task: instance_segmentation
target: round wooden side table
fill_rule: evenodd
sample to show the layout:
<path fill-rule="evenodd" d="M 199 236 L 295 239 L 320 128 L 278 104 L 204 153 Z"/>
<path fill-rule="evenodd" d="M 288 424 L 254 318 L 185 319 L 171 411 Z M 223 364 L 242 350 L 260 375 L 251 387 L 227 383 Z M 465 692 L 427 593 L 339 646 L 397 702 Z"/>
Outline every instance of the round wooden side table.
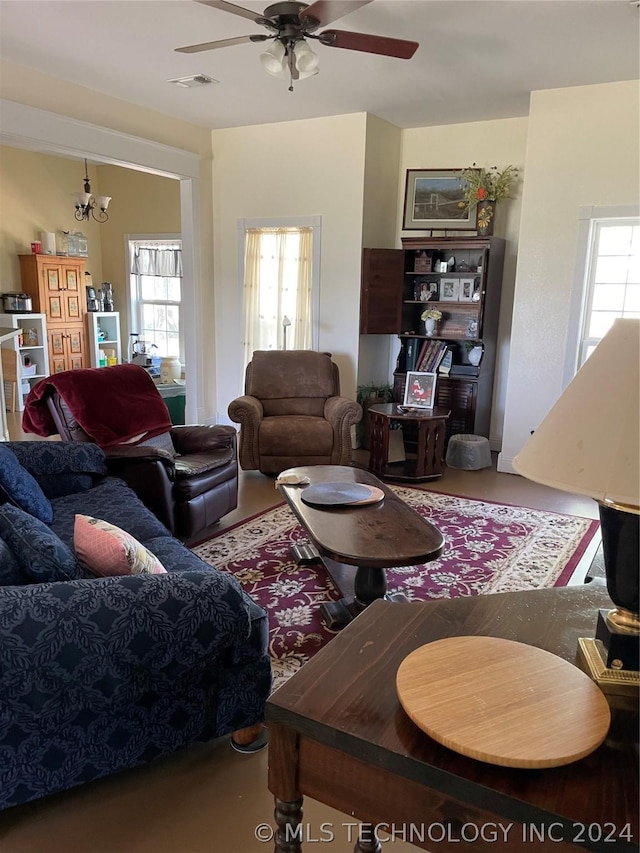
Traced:
<path fill-rule="evenodd" d="M 369 470 L 380 478 L 403 480 L 419 480 L 434 479 L 442 476 L 443 468 L 446 422 L 451 413 L 449 409 L 437 406 L 430 409 L 408 409 L 395 403 L 373 405 L 369 409 L 371 428 Z M 417 440 L 415 450 L 404 461 L 390 463 L 388 459 L 389 453 L 389 435 L 392 422 L 413 423 L 417 424 Z"/>

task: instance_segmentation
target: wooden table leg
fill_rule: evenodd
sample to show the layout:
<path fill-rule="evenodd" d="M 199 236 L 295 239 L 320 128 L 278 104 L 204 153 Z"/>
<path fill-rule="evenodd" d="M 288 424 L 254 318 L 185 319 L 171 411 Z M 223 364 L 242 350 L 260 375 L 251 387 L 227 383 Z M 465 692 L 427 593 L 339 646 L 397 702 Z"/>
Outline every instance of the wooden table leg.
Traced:
<path fill-rule="evenodd" d="M 370 454 L 368 467 L 371 472 L 379 476 L 383 476 L 387 465 L 388 458 L 389 436 L 389 418 L 370 411 L 371 424 L 370 443 Z"/>
<path fill-rule="evenodd" d="M 269 745 L 268 788 L 274 794 L 275 805 L 274 816 L 276 821 L 275 848 L 276 853 L 302 853 L 302 839 L 300 828 L 302 817 L 303 797 L 297 785 L 299 750 L 299 737 L 297 733 L 272 722 L 269 726 Z"/>
<path fill-rule="evenodd" d="M 444 443 L 446 424 L 446 419 L 435 418 L 427 421 L 418 421 L 418 439 L 416 465 L 416 478 L 428 479 L 440 477 L 442 473 L 442 462 L 444 454 Z"/>
<path fill-rule="evenodd" d="M 362 824 L 359 837 L 354 848 L 354 853 L 382 853 L 382 846 L 376 834 L 374 826 L 370 824 Z"/>
<path fill-rule="evenodd" d="M 302 806 L 303 802 L 302 798 L 289 802 L 284 802 L 275 797 L 275 806 L 274 815 L 277 827 L 274 837 L 275 843 L 275 853 L 302 853 L 302 841 L 301 824 L 303 813 Z"/>

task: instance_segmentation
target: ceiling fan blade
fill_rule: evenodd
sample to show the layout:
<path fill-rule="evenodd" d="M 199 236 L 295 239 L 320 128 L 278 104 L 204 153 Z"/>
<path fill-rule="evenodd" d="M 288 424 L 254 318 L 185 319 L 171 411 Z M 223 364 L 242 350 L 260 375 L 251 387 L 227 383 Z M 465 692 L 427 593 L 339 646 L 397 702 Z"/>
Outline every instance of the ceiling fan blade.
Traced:
<path fill-rule="evenodd" d="M 315 27 L 320 26 L 324 26 L 346 15 L 373 1 L 371 0 L 317 0 L 299 13 L 300 20 L 305 24 L 312 19 Z"/>
<path fill-rule="evenodd" d="M 257 35 L 243 36 L 236 37 L 210 42 L 192 45 L 175 49 L 175 52 L 190 54 L 244 43 L 267 41 L 271 36 L 258 34 Z"/>
<path fill-rule="evenodd" d="M 411 59 L 420 44 L 416 42 L 362 33 L 335 30 L 325 30 L 318 36 L 321 43 L 328 46 L 389 56 L 404 59 Z"/>
<path fill-rule="evenodd" d="M 263 17 L 263 15 L 252 11 L 243 7 L 233 4 L 224 0 L 195 0 L 195 2 L 217 9 L 224 11 L 246 18 L 255 22 Z"/>

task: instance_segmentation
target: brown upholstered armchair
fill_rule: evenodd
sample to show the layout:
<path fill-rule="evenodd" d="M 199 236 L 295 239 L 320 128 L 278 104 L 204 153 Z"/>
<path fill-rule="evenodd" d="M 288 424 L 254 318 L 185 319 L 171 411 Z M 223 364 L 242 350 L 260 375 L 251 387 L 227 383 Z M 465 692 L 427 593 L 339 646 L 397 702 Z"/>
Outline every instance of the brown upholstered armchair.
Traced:
<path fill-rule="evenodd" d="M 238 472 L 236 431 L 232 426 L 218 425 L 172 426 L 164 403 L 159 407 L 160 394 L 146 372 L 132 364 L 99 369 L 68 371 L 41 381 L 27 401 L 25 421 L 30 431 L 42 435 L 59 434 L 65 441 L 92 441 L 102 446 L 106 456 L 109 473 L 123 479 L 175 536 L 192 541 L 198 534 L 237 506 Z M 139 408 L 163 412 L 161 419 L 166 418 L 166 432 L 144 443 L 117 443 L 101 440 L 86 431 L 72 412 L 78 412 L 78 400 L 89 381 L 102 392 L 93 412 L 99 411 L 98 405 L 110 408 L 109 424 L 126 421 L 126 412 L 137 398 Z M 119 376 L 123 380 L 121 398 L 111 392 L 111 385 Z M 79 417 L 90 432 L 92 419 L 83 412 Z"/>
<path fill-rule="evenodd" d="M 351 426 L 360 421 L 363 409 L 356 402 L 340 395 L 338 368 L 329 354 L 303 350 L 286 351 L 256 351 L 246 369 L 245 394 L 230 403 L 228 410 L 229 418 L 241 425 L 239 452 L 240 466 L 246 470 L 257 469 L 266 474 L 277 474 L 290 467 L 326 464 L 349 465 L 351 461 Z"/>

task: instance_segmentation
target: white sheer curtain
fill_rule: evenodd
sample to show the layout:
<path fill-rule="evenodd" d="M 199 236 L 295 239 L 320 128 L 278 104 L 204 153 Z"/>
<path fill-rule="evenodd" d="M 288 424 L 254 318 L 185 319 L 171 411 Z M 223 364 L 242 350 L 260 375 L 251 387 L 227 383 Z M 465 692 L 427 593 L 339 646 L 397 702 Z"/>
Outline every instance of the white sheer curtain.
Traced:
<path fill-rule="evenodd" d="M 131 274 L 170 277 L 182 277 L 182 250 L 174 244 L 147 246 L 143 244 L 134 243 L 135 248 L 131 258 Z"/>
<path fill-rule="evenodd" d="M 292 324 L 286 327 L 286 349 L 310 349 L 312 345 L 312 227 L 290 228 L 248 228 L 245 233 L 244 292 L 244 335 L 243 344 L 244 366 L 250 361 L 254 350 L 284 349 L 284 317 Z"/>

